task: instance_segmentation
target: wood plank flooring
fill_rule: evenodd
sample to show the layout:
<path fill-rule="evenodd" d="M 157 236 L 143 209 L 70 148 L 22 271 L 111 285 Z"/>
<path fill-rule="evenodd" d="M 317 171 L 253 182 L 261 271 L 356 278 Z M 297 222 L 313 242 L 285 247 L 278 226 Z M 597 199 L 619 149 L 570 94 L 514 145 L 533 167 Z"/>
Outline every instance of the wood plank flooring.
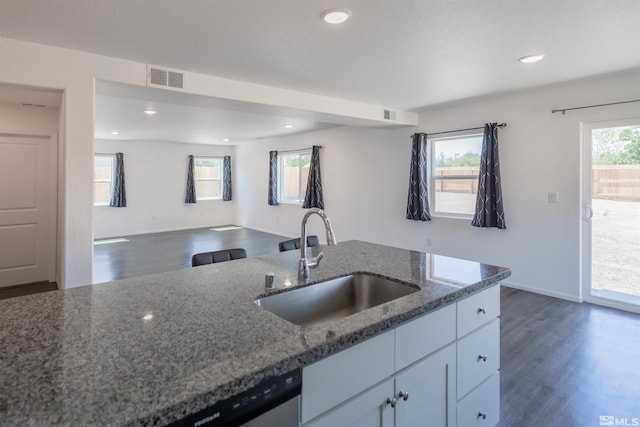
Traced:
<path fill-rule="evenodd" d="M 600 426 L 599 416 L 627 417 L 629 424 L 640 419 L 640 315 L 583 303 L 579 304 L 531 293 L 503 287 L 501 294 L 501 427 L 579 427 Z M 278 252 L 277 243 L 286 237 L 245 229 L 218 232 L 207 229 L 200 229 L 138 236 L 128 236 L 129 242 L 98 245 L 94 247 L 94 282 L 99 282 L 190 267 L 191 254 L 199 252 L 244 246 L 249 257 Z"/>
<path fill-rule="evenodd" d="M 555 427 L 577 427 L 600 426 L 600 416 L 627 417 L 629 424 L 640 421 L 640 315 L 584 303 L 580 304 L 503 287 L 501 297 L 501 427 Z"/>
<path fill-rule="evenodd" d="M 281 236 L 244 228 L 224 231 L 213 231 L 208 228 L 196 229 L 128 236 L 123 236 L 128 242 L 122 242 L 94 245 L 93 283 L 100 283 L 120 279 L 140 276 L 146 274 L 170 271 L 191 267 L 191 258 L 193 254 L 203 252 L 235 248 L 245 248 L 248 257 L 256 256 L 278 252 L 278 242 L 289 239 Z"/>

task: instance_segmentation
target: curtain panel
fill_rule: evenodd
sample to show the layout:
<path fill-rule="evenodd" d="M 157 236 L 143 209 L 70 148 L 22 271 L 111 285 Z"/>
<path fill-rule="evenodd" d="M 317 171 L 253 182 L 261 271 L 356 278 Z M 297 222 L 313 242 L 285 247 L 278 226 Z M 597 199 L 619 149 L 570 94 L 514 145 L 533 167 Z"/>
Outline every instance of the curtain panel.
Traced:
<path fill-rule="evenodd" d="M 232 201 L 232 184 L 231 161 L 231 156 L 224 156 L 223 161 L 223 201 Z"/>
<path fill-rule="evenodd" d="M 186 187 L 186 192 L 185 203 L 196 203 L 196 196 L 194 174 L 194 156 L 189 154 L 188 159 L 188 167 Z"/>
<path fill-rule="evenodd" d="M 312 146 L 312 153 L 306 190 L 305 197 L 302 207 L 306 209 L 310 208 L 314 208 L 324 209 L 323 193 L 321 181 L 320 162 L 319 156 L 320 146 Z"/>
<path fill-rule="evenodd" d="M 269 151 L 269 176 L 268 199 L 268 204 L 272 206 L 276 206 L 279 204 L 277 195 L 278 185 L 278 177 L 277 179 L 278 172 L 277 168 L 278 164 L 278 151 Z"/>
<path fill-rule="evenodd" d="M 406 212 L 406 219 L 421 221 L 430 221 L 431 219 L 428 196 L 427 163 L 427 151 L 426 147 L 427 139 L 427 134 L 423 133 L 417 133 L 412 136 L 412 147 L 410 172 L 407 207 Z"/>
<path fill-rule="evenodd" d="M 485 124 L 484 129 L 477 195 L 475 213 L 471 225 L 484 228 L 493 227 L 500 229 L 506 229 L 505 219 L 501 187 L 500 168 L 498 146 L 498 126 L 496 122 L 489 124 Z"/>
<path fill-rule="evenodd" d="M 127 207 L 126 200 L 125 179 L 124 168 L 123 153 L 119 152 L 115 154 L 116 163 L 115 161 L 114 181 L 109 206 L 112 207 Z"/>

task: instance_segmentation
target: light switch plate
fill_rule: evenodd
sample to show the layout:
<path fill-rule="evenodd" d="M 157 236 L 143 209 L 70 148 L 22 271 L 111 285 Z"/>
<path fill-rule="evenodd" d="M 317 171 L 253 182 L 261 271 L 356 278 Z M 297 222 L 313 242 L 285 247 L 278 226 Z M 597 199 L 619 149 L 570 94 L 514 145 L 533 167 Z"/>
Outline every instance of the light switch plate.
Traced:
<path fill-rule="evenodd" d="M 558 203 L 558 192 L 556 191 L 550 191 L 552 192 L 548 192 L 548 203 Z"/>

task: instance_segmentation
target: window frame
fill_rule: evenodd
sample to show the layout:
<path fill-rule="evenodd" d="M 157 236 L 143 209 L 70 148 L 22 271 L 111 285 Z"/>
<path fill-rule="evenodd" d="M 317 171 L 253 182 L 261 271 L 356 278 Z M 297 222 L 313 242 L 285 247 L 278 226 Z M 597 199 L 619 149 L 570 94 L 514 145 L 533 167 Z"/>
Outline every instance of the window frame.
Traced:
<path fill-rule="evenodd" d="M 111 196 L 113 192 L 114 179 L 115 169 L 115 154 L 110 154 L 101 153 L 97 154 L 94 154 L 94 176 L 93 180 L 94 186 L 94 197 L 93 206 L 110 206 Z M 96 158 L 106 158 L 110 160 L 110 165 L 111 173 L 109 179 L 96 179 L 95 175 L 96 163 Z M 109 199 L 105 202 L 99 202 L 99 203 L 95 201 L 95 184 L 109 182 Z"/>
<path fill-rule="evenodd" d="M 295 150 L 278 153 L 278 202 L 280 203 L 296 205 L 303 205 L 306 194 L 306 187 L 302 189 L 302 168 L 299 168 L 298 177 L 298 186 L 299 190 L 298 195 L 298 199 L 294 200 L 290 199 L 284 199 L 284 168 L 285 157 L 297 155 L 299 158 L 308 154 L 310 161 L 312 154 L 312 148 L 307 148 L 305 149 Z"/>
<path fill-rule="evenodd" d="M 194 156 L 194 187 L 198 188 L 196 184 L 199 181 L 203 182 L 210 181 L 219 181 L 219 197 L 204 197 L 198 196 L 198 192 L 196 188 L 196 201 L 222 200 L 223 196 L 223 156 Z M 217 160 L 219 163 L 219 178 L 196 178 L 196 169 L 198 168 L 197 163 L 200 160 Z"/>
<path fill-rule="evenodd" d="M 436 186 L 438 181 L 471 180 L 469 179 L 479 180 L 479 171 L 477 175 L 454 175 L 446 176 L 436 175 L 436 142 L 451 141 L 465 139 L 480 138 L 480 156 L 482 152 L 483 132 L 472 131 L 472 132 L 459 134 L 451 136 L 427 138 L 427 150 L 429 157 L 427 163 L 427 176 L 429 192 L 429 204 L 432 217 L 448 218 L 472 220 L 476 212 L 466 213 L 452 212 L 439 210 L 436 201 Z M 477 198 L 477 188 L 475 194 Z"/>

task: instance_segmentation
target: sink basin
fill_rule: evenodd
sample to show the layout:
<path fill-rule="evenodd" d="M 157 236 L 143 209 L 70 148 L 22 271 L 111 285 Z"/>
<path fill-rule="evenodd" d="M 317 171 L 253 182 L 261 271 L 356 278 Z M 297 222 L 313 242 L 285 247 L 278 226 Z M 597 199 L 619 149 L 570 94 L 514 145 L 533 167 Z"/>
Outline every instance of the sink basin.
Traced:
<path fill-rule="evenodd" d="M 418 291 L 419 287 L 363 273 L 357 273 L 285 292 L 267 296 L 256 300 L 256 304 L 286 320 L 297 325 L 306 326 L 328 320 L 345 317 Z"/>

